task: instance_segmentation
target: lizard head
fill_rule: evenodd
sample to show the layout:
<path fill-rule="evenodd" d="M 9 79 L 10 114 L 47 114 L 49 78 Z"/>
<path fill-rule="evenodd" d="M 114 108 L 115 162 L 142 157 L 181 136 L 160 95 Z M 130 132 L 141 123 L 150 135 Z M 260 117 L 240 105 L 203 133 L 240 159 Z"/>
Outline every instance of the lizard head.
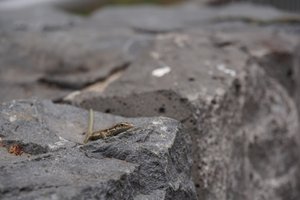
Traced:
<path fill-rule="evenodd" d="M 133 124 L 126 122 L 122 122 L 116 125 L 117 128 L 124 128 L 128 129 L 134 127 Z"/>

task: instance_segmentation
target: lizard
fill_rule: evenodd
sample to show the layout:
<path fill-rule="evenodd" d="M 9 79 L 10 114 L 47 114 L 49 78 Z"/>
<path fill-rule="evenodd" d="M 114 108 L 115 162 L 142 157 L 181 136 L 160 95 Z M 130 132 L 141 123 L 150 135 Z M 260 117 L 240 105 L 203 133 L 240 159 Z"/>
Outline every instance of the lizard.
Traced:
<path fill-rule="evenodd" d="M 85 138 L 84 143 L 85 144 L 89 141 L 97 140 L 99 139 L 103 139 L 117 135 L 134 127 L 134 125 L 130 123 L 126 122 L 121 122 L 109 128 L 97 131 L 93 131 L 93 124 L 94 118 L 93 111 L 94 110 L 90 109 L 89 116 L 89 124 L 87 133 Z"/>

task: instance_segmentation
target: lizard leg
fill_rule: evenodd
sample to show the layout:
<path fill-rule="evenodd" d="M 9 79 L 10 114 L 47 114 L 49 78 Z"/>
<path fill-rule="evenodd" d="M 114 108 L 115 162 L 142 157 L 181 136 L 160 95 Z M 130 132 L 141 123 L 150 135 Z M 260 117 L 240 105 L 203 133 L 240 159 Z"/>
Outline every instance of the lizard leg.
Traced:
<path fill-rule="evenodd" d="M 103 139 L 106 139 L 107 137 L 105 133 L 102 133 L 101 136 Z"/>

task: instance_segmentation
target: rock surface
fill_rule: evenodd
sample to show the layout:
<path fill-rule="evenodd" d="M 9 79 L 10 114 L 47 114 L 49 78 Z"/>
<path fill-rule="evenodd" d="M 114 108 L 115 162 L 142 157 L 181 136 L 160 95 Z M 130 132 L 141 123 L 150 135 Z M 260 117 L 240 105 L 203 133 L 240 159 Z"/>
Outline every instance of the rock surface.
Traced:
<path fill-rule="evenodd" d="M 44 6 L 12 10 L 1 10 L 0 17 L 0 54 L 3 59 L 0 60 L 1 65 L 0 82 L 4 89 L 0 91 L 0 101 L 4 102 L 14 99 L 36 96 L 41 98 L 57 100 L 72 91 L 82 89 L 91 84 L 109 79 L 109 77 L 125 70 L 137 58 L 144 53 L 148 53 L 155 35 L 173 32 L 184 32 L 200 28 L 204 30 L 221 31 L 228 31 L 232 33 L 239 30 L 246 30 L 256 25 L 261 25 L 271 30 L 279 29 L 288 32 L 299 32 L 299 25 L 295 26 L 300 20 L 299 16 L 281 12 L 275 9 L 240 4 L 219 8 L 200 7 L 193 4 L 184 4 L 166 8 L 155 6 L 117 7 L 105 8 L 87 17 L 76 16 L 50 7 Z M 181 45 L 183 39 L 178 38 L 177 44 Z"/>
<path fill-rule="evenodd" d="M 177 121 L 166 118 L 124 118 L 95 112 L 95 130 L 106 128 L 118 122 L 125 121 L 132 122 L 136 128 L 104 140 L 99 140 L 82 145 L 88 114 L 85 110 L 65 105 L 56 105 L 47 101 L 27 100 L 29 101 L 15 101 L 1 105 L 0 125 L 1 135 L 0 195 L 1 199 L 38 199 L 42 198 L 49 199 L 196 199 L 196 194 L 190 171 L 192 161 L 189 147 L 191 142 L 188 135 Z M 14 145 L 18 145 L 23 153 L 19 156 L 7 152 Z"/>
<path fill-rule="evenodd" d="M 72 102 L 77 105 L 126 116 L 152 116 L 161 115 L 174 118 L 185 124 L 191 132 L 193 140 L 193 152 L 194 164 L 193 175 L 200 199 L 294 199 L 298 198 L 299 179 L 297 175 L 299 168 L 299 160 L 296 155 L 299 151 L 298 116 L 297 110 L 291 95 L 284 88 L 284 82 L 275 80 L 274 75 L 266 72 L 257 59 L 256 54 L 259 50 L 272 51 L 269 46 L 249 45 L 258 42 L 258 36 L 265 36 L 269 41 L 273 36 L 266 32 L 249 34 L 248 40 L 242 40 L 238 33 L 234 36 L 225 34 L 212 36 L 205 33 L 193 31 L 189 34 L 171 34 L 157 37 L 149 54 L 139 58 L 120 78 L 108 86 L 105 91 L 101 93 L 86 91 L 77 94 Z M 156 76 L 154 71 L 165 68 L 170 68 L 169 72 L 161 76 Z M 218 46 L 221 42 L 227 44 L 222 49 Z M 245 52 L 239 49 L 247 49 Z"/>
<path fill-rule="evenodd" d="M 0 64 L 1 101 L 37 96 L 80 107 L 128 117 L 156 117 L 152 118 L 123 118 L 98 113 L 97 130 L 124 119 L 138 124 L 143 129 L 130 131 L 105 141 L 101 140 L 83 146 L 79 144 L 83 139 L 82 132 L 86 129 L 87 112 L 70 106 L 28 101 L 3 104 L 2 110 L 15 109 L 16 114 L 3 117 L 2 130 L 6 147 L 20 140 L 23 149 L 35 156 L 31 162 L 23 154 L 19 157 L 12 156 L 2 149 L 5 159 L 2 173 L 12 175 L 7 166 L 14 165 L 17 171 L 36 169 L 39 182 L 33 182 L 29 189 L 16 180 L 12 184 L 4 182 L 2 192 L 5 198 L 14 198 L 20 191 L 27 199 L 53 193 L 55 198 L 70 198 L 81 195 L 77 198 L 104 198 L 119 199 L 123 194 L 125 199 L 196 199 L 190 175 L 194 181 L 199 199 L 256 199 L 295 200 L 300 198 L 300 162 L 297 155 L 300 150 L 299 121 L 297 107 L 299 100 L 299 56 L 295 47 L 299 40 L 299 16 L 274 9 L 244 4 L 235 4 L 220 8 L 196 7 L 193 3 L 164 8 L 156 6 L 112 7 L 103 9 L 86 18 L 75 16 L 45 7 L 38 9 L 24 9 L 18 12 L 0 12 Z M 58 186 L 44 180 L 50 175 L 42 172 L 35 160 L 43 162 L 48 171 L 58 171 Z M 188 150 L 186 145 L 190 145 L 194 162 L 192 169 Z M 184 130 L 176 121 L 156 116 L 172 117 L 185 125 Z M 99 158 L 103 162 L 100 169 L 94 168 Z M 101 170 L 108 174 L 99 181 L 95 175 L 101 176 Z M 18 146 L 13 146 L 10 152 L 18 154 Z M 73 169 L 79 174 L 74 185 Z M 32 133 L 45 132 L 43 136 L 35 137 Z M 14 121 L 20 118 L 22 122 L 16 126 Z M 83 169 L 76 168 L 78 162 L 82 163 Z M 188 139 L 188 133 L 192 138 L 192 145 Z M 40 189 L 38 194 L 32 191 L 36 188 Z M 48 164 L 58 162 L 56 167 Z M 61 181 L 60 176 L 69 176 Z M 61 188 L 54 194 L 55 187 Z M 170 136 L 162 138 L 162 133 Z"/>

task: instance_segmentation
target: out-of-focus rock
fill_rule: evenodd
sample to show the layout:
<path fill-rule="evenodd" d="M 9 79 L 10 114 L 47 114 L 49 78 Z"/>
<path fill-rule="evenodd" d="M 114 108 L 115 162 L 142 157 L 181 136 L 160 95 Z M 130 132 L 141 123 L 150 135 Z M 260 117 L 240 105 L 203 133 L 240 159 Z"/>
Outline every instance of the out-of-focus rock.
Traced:
<path fill-rule="evenodd" d="M 98 8 L 104 4 L 109 2 L 106 1 L 108 0 L 25 0 L 27 1 L 21 0 L 1 0 L 0 3 L 0 10 L 11 10 L 9 11 L 20 10 L 26 8 L 32 8 L 32 7 L 40 9 L 42 7 L 53 7 L 70 11 L 81 13 L 90 12 Z"/>
<path fill-rule="evenodd" d="M 242 30 L 255 29 L 258 25 L 274 31 L 296 32 L 300 20 L 298 15 L 281 12 L 274 9 L 246 4 L 240 4 L 217 8 L 212 8 L 190 4 L 184 4 L 169 7 L 149 6 L 123 7 L 111 7 L 105 8 L 87 17 L 77 16 L 45 6 L 28 7 L 16 10 L 1 10 L 0 17 L 0 34 L 1 74 L 0 81 L 5 89 L 1 91 L 1 101 L 37 96 L 43 98 L 59 99 L 67 93 L 84 88 L 96 82 L 108 79 L 116 73 L 121 72 L 134 60 L 148 51 L 152 44 L 153 37 L 158 34 L 179 32 L 184 33 L 191 30 L 200 29 L 208 31 L 228 31 L 232 33 Z"/>
<path fill-rule="evenodd" d="M 147 36 L 133 34 L 128 31 L 117 31 L 113 32 L 91 27 L 88 29 L 82 28 L 76 28 L 81 22 L 77 20 L 74 15 L 70 20 L 70 15 L 60 13 L 56 16 L 56 11 L 52 11 L 44 8 L 40 10 L 35 10 L 31 13 L 27 10 L 23 10 L 19 12 L 13 12 L 16 16 L 8 12 L 1 12 L 0 23 L 1 28 L 0 37 L 1 70 L 0 81 L 5 89 L 1 91 L 1 101 L 36 96 L 43 98 L 57 99 L 76 89 L 80 89 L 94 82 L 106 79 L 106 77 L 123 70 L 127 67 L 130 61 L 141 53 L 149 46 L 151 39 Z"/>
<path fill-rule="evenodd" d="M 300 79 L 299 81 L 300 73 L 300 41 L 297 47 L 296 47 L 293 55 L 294 55 L 293 63 L 293 67 L 292 72 L 293 70 L 293 77 L 292 75 L 295 84 L 296 92 L 295 91 L 294 96 L 298 110 L 299 114 L 300 112 Z"/>

